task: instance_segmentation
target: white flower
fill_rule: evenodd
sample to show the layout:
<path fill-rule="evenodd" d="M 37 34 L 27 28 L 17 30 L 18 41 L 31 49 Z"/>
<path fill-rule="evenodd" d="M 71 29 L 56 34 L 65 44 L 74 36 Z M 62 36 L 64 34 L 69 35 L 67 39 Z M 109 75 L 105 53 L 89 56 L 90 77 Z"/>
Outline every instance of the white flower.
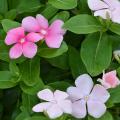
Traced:
<path fill-rule="evenodd" d="M 106 107 L 104 103 L 109 99 L 110 95 L 106 89 L 102 86 L 98 84 L 96 84 L 93 88 L 93 83 L 92 79 L 89 75 L 85 74 L 84 74 L 80 76 L 76 79 L 75 83 L 76 87 L 69 87 L 67 90 L 68 94 L 69 94 L 72 101 L 73 101 L 72 108 L 73 112 L 72 115 L 77 118 L 83 118 L 85 117 L 87 113 L 87 108 L 88 110 L 88 114 L 96 118 L 100 118 L 106 111 Z"/>
<path fill-rule="evenodd" d="M 88 0 L 88 5 L 90 9 L 94 11 L 94 16 L 99 16 L 103 18 L 103 19 L 107 19 L 110 18 L 113 22 L 118 23 L 120 23 L 120 2 L 117 0 Z"/>
<path fill-rule="evenodd" d="M 51 90 L 47 89 L 46 89 L 44 90 L 43 90 L 38 93 L 38 97 L 43 100 L 47 101 L 48 102 L 43 102 L 38 104 L 33 107 L 33 111 L 36 112 L 46 112 L 51 119 L 54 119 L 61 116 L 64 113 L 71 114 L 72 112 L 72 105 L 71 101 L 67 99 L 70 96 L 65 92 L 64 92 L 57 90 L 53 93 Z"/>

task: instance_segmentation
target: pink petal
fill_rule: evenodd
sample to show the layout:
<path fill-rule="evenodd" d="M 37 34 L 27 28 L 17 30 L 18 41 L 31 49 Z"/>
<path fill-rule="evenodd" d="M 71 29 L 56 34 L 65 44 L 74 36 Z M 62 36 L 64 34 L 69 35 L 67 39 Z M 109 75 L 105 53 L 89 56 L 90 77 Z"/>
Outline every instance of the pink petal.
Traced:
<path fill-rule="evenodd" d="M 25 42 L 23 45 L 23 55 L 28 58 L 32 58 L 36 55 L 37 51 L 37 45 L 32 42 Z"/>
<path fill-rule="evenodd" d="M 63 112 L 59 107 L 58 105 L 54 104 L 54 105 L 50 107 L 47 111 L 48 116 L 52 119 L 54 119 L 60 117 L 63 113 Z"/>
<path fill-rule="evenodd" d="M 58 90 L 57 89 L 54 93 L 54 96 L 56 100 L 61 101 L 59 100 L 63 100 L 67 98 L 68 98 L 69 95 L 65 92 Z"/>
<path fill-rule="evenodd" d="M 49 33 L 47 34 L 59 34 L 64 35 L 65 33 L 65 31 L 62 27 L 64 23 L 62 20 L 55 20 L 50 26 L 48 30 Z"/>
<path fill-rule="evenodd" d="M 67 89 L 67 93 L 70 95 L 70 99 L 73 101 L 79 100 L 80 99 L 84 97 L 83 93 L 81 93 L 80 89 L 76 87 L 70 87 Z"/>
<path fill-rule="evenodd" d="M 104 19 L 107 19 L 107 17 L 111 18 L 111 11 L 109 9 L 105 9 L 103 10 L 99 10 L 94 13 L 94 16 L 98 16 Z"/>
<path fill-rule="evenodd" d="M 116 7 L 116 11 L 115 9 L 112 13 L 112 21 L 116 23 L 120 24 L 120 5 L 117 9 Z M 120 3 L 120 2 L 119 1 L 119 3 Z"/>
<path fill-rule="evenodd" d="M 27 32 L 39 32 L 40 28 L 39 24 L 35 18 L 30 16 L 29 17 L 25 17 L 22 21 L 22 26 L 25 30 Z"/>
<path fill-rule="evenodd" d="M 48 25 L 48 20 L 43 16 L 40 14 L 39 13 L 36 17 L 37 20 L 41 29 L 47 29 L 49 24 Z"/>
<path fill-rule="evenodd" d="M 42 102 L 44 103 L 40 103 L 34 106 L 32 109 L 34 112 L 43 112 L 47 110 L 52 104 L 49 102 Z"/>
<path fill-rule="evenodd" d="M 63 40 L 63 36 L 59 34 L 50 34 L 46 36 L 45 41 L 48 47 L 53 48 L 59 48 L 60 47 Z"/>
<path fill-rule="evenodd" d="M 76 118 L 84 118 L 86 115 L 87 114 L 86 109 L 86 102 L 84 100 L 81 100 L 74 102 L 72 106 L 73 111 L 72 115 Z"/>
<path fill-rule="evenodd" d="M 59 107 L 61 108 L 63 112 L 68 114 L 72 114 L 72 102 L 69 100 L 62 100 L 58 102 Z"/>
<path fill-rule="evenodd" d="M 24 29 L 21 27 L 17 27 L 19 28 L 16 28 L 9 30 L 5 39 L 5 43 L 8 45 L 11 45 L 18 42 L 19 40 L 20 39 L 24 37 Z"/>
<path fill-rule="evenodd" d="M 31 32 L 32 33 L 28 33 L 26 37 L 27 40 L 33 42 L 38 42 L 38 41 L 43 39 L 43 36 L 37 33 Z"/>
<path fill-rule="evenodd" d="M 104 114 L 106 111 L 106 107 L 103 103 L 96 101 L 90 101 L 90 99 L 87 103 L 88 109 L 89 116 L 90 115 L 95 118 L 99 118 L 104 115 Z"/>
<path fill-rule="evenodd" d="M 102 9 L 109 8 L 109 6 L 104 2 L 100 0 L 88 0 L 88 5 L 90 9 L 94 11 Z"/>
<path fill-rule="evenodd" d="M 85 95 L 89 95 L 89 94 L 91 91 L 93 87 L 93 82 L 91 77 L 87 74 L 82 74 L 84 75 L 80 75 L 75 81 L 75 85 L 78 87 L 81 92 L 81 94 Z"/>
<path fill-rule="evenodd" d="M 37 94 L 39 98 L 46 101 L 50 101 L 54 100 L 53 93 L 52 91 L 48 89 L 45 89 L 39 92 L 37 93 L 39 94 Z"/>
<path fill-rule="evenodd" d="M 18 43 L 14 45 L 10 50 L 9 55 L 11 59 L 15 59 L 20 57 L 22 54 L 22 48 L 21 44 L 18 44 Z"/>
<path fill-rule="evenodd" d="M 93 100 L 98 101 L 104 103 L 109 99 L 110 95 L 108 91 L 102 86 L 98 84 L 96 84 L 93 89 L 90 95 L 90 99 Z"/>

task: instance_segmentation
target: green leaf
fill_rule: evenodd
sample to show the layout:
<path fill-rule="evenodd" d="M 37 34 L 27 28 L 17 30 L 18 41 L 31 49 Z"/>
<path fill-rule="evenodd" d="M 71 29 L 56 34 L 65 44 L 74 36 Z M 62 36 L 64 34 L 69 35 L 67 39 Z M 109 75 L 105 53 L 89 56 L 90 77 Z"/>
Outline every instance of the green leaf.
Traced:
<path fill-rule="evenodd" d="M 8 10 L 8 5 L 7 0 L 0 0 L 0 13 L 5 14 Z"/>
<path fill-rule="evenodd" d="M 77 34 L 84 34 L 93 33 L 99 31 L 101 31 L 102 27 L 99 21 L 93 16 L 92 16 L 85 14 L 80 14 L 82 15 L 78 15 L 71 18 L 64 24 L 64 28 L 68 30 Z"/>
<path fill-rule="evenodd" d="M 111 41 L 109 39 L 108 35 L 104 34 L 99 36 L 98 38 L 99 34 L 97 33 L 89 35 L 88 35 L 86 39 L 83 42 L 81 48 L 81 57 L 85 65 L 87 70 L 92 76 L 96 76 L 103 72 L 103 70 L 107 69 L 110 64 L 112 55 L 112 48 Z"/>
<path fill-rule="evenodd" d="M 12 75 L 9 71 L 0 71 L 0 89 L 5 89 L 10 88 L 16 86 L 16 82 L 15 84 L 14 79 Z"/>
<path fill-rule="evenodd" d="M 77 0 L 48 0 L 49 3 L 55 7 L 59 9 L 72 9 L 76 7 L 77 5 Z"/>
<path fill-rule="evenodd" d="M 64 42 L 63 42 L 60 48 L 56 49 L 57 48 L 49 48 L 44 44 L 41 46 L 40 47 L 38 51 L 38 55 L 45 58 L 51 58 L 59 56 L 66 52 L 67 52 L 68 48 L 67 44 Z"/>
<path fill-rule="evenodd" d="M 26 120 L 49 120 L 51 119 L 41 116 L 34 116 L 32 117 L 24 119 Z"/>
<path fill-rule="evenodd" d="M 16 9 L 13 9 L 9 11 L 5 14 L 5 18 L 8 19 L 14 20 L 16 18 L 17 14 L 17 13 Z"/>
<path fill-rule="evenodd" d="M 69 63 L 73 77 L 75 78 L 79 76 L 81 74 L 86 73 L 86 70 L 84 65 L 80 57 L 80 56 L 79 52 L 74 48 L 75 47 L 69 46 L 69 51 L 68 49 L 69 53 Z"/>
<path fill-rule="evenodd" d="M 5 32 L 8 32 L 10 29 L 15 28 L 20 26 L 20 22 L 19 24 L 18 22 L 7 19 L 3 19 L 5 20 L 2 20 L 2 25 Z"/>
<path fill-rule="evenodd" d="M 17 116 L 15 120 L 26 120 L 24 119 L 29 117 L 29 114 L 25 111 L 23 112 L 22 112 Z"/>
<path fill-rule="evenodd" d="M 20 69 L 21 75 L 20 73 L 21 78 L 20 81 L 24 81 L 25 84 L 29 86 L 32 86 L 36 84 L 40 79 L 39 80 L 40 68 L 40 58 L 39 57 L 35 57 L 32 59 L 27 60 L 21 64 L 20 65 Z"/>
<path fill-rule="evenodd" d="M 113 119 L 112 115 L 108 112 L 106 112 L 102 117 L 97 119 L 95 118 L 93 118 L 89 116 L 88 119 L 89 120 L 113 120 Z"/>
<path fill-rule="evenodd" d="M 119 36 L 120 34 L 120 24 L 114 23 L 112 23 L 109 29 L 114 33 L 118 34 Z"/>

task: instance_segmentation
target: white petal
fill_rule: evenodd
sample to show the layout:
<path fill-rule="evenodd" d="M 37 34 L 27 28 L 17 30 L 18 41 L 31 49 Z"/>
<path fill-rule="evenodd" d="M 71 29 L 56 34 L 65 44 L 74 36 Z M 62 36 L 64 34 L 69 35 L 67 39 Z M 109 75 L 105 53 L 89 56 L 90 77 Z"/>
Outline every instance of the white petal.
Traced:
<path fill-rule="evenodd" d="M 57 104 L 55 104 L 51 106 L 47 111 L 47 113 L 51 119 L 54 119 L 60 117 L 63 113 L 63 112 Z"/>
<path fill-rule="evenodd" d="M 96 84 L 93 89 L 90 95 L 90 99 L 92 100 L 99 101 L 103 103 L 104 103 L 109 99 L 110 95 L 108 91 L 102 86 L 98 84 Z"/>
<path fill-rule="evenodd" d="M 81 92 L 79 88 L 75 87 L 69 87 L 67 90 L 68 95 L 69 93 L 70 98 L 73 102 L 84 97 L 84 96 Z"/>
<path fill-rule="evenodd" d="M 58 103 L 59 107 L 63 110 L 63 112 L 68 114 L 72 114 L 72 102 L 69 100 L 62 100 L 64 101 L 59 101 Z"/>
<path fill-rule="evenodd" d="M 54 93 L 54 96 L 57 101 L 62 100 L 63 100 L 69 97 L 69 95 L 65 92 L 58 90 L 57 89 Z"/>
<path fill-rule="evenodd" d="M 96 10 L 104 9 L 109 7 L 106 3 L 100 0 L 88 0 L 88 5 L 90 9 L 95 11 Z"/>
<path fill-rule="evenodd" d="M 104 116 L 104 114 L 106 111 L 106 105 L 105 107 L 104 103 L 99 102 L 95 101 L 90 101 L 90 99 L 87 103 L 88 111 L 89 114 L 95 118 L 100 118 L 103 114 Z"/>
<path fill-rule="evenodd" d="M 34 112 L 42 112 L 47 110 L 52 104 L 49 102 L 42 102 L 44 103 L 40 103 L 34 106 L 32 109 Z"/>
<path fill-rule="evenodd" d="M 75 81 L 75 85 L 80 89 L 80 93 L 84 95 L 89 95 L 89 92 L 90 94 L 92 87 L 93 89 L 93 82 L 91 77 L 87 74 L 82 74 L 84 75 L 80 75 Z"/>
<path fill-rule="evenodd" d="M 86 102 L 84 100 L 81 100 L 74 102 L 72 106 L 73 111 L 72 115 L 76 118 L 84 118 L 86 115 L 87 114 L 86 109 Z"/>
<path fill-rule="evenodd" d="M 37 93 L 39 94 L 37 94 L 39 98 L 46 101 L 50 101 L 54 100 L 53 93 L 52 91 L 48 89 L 45 89 L 39 92 Z"/>
<path fill-rule="evenodd" d="M 112 14 L 112 21 L 116 23 L 120 24 L 120 6 L 119 8 L 115 8 L 117 9 L 113 11 Z"/>
<path fill-rule="evenodd" d="M 103 10 L 99 10 L 94 13 L 94 16 L 98 16 L 104 19 L 111 18 L 111 13 L 109 9 L 105 9 Z"/>

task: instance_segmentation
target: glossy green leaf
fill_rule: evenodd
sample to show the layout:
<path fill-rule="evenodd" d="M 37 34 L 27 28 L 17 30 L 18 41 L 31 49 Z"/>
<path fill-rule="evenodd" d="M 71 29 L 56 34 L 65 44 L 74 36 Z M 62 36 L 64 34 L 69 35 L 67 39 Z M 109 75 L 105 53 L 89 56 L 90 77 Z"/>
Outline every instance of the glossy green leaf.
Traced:
<path fill-rule="evenodd" d="M 8 5 L 7 0 L 0 0 L 0 13 L 5 14 L 8 10 Z"/>
<path fill-rule="evenodd" d="M 112 32 L 117 34 L 120 35 L 120 24 L 114 23 L 112 23 L 109 28 Z"/>

